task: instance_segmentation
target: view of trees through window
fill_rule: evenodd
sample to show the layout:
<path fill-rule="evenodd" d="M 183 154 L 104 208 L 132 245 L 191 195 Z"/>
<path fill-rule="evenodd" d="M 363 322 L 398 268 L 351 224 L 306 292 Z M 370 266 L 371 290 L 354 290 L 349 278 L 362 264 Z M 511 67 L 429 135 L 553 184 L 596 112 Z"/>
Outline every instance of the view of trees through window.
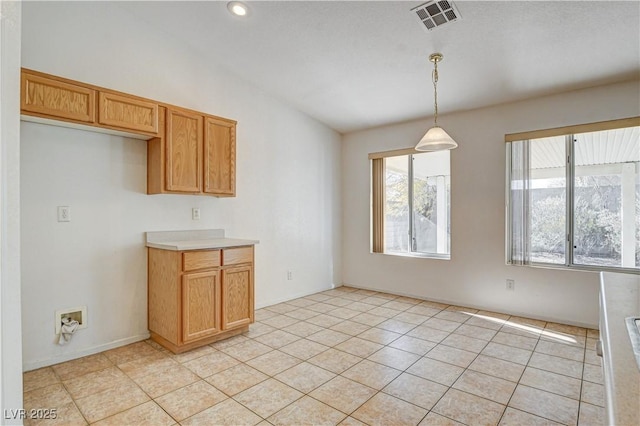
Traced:
<path fill-rule="evenodd" d="M 450 252 L 450 227 L 449 223 L 450 209 L 450 180 L 449 151 L 391 157 L 385 158 L 385 253 L 416 253 L 446 257 Z"/>
<path fill-rule="evenodd" d="M 530 189 L 529 193 L 530 211 L 530 259 L 534 262 L 632 268 L 640 268 L 640 136 L 637 127 L 574 135 L 569 141 L 573 146 L 574 176 L 572 184 L 572 204 L 567 203 L 567 192 L 566 183 L 567 167 L 566 140 L 564 136 L 530 140 Z M 567 209 L 572 206 L 571 218 L 573 222 L 572 233 L 567 228 Z M 567 263 L 567 244 L 573 244 L 573 258 Z"/>

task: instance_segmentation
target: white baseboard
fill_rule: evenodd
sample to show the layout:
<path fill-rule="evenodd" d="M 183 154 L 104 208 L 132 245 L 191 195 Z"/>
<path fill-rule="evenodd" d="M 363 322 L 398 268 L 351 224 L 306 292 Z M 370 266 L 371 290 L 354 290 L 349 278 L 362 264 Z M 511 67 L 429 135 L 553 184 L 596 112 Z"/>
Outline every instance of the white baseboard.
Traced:
<path fill-rule="evenodd" d="M 96 346 L 71 353 L 66 353 L 62 355 L 46 359 L 28 362 L 23 363 L 23 372 L 29 371 L 48 366 L 68 361 L 86 356 L 91 355 L 111 349 L 148 339 L 150 336 L 148 332 L 144 334 L 138 335 Z"/>

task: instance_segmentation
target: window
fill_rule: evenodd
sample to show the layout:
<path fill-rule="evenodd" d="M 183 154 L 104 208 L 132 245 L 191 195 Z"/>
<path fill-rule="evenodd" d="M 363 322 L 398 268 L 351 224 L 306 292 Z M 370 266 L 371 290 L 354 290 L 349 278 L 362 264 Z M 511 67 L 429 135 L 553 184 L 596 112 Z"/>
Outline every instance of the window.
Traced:
<path fill-rule="evenodd" d="M 423 153 L 410 149 L 383 153 L 371 154 L 372 164 L 372 206 L 373 252 L 450 259 L 450 151 L 443 151 Z"/>
<path fill-rule="evenodd" d="M 508 182 L 507 237 L 507 261 L 514 264 L 544 264 L 605 269 L 640 271 L 640 118 L 635 118 L 517 135 L 507 135 Z"/>

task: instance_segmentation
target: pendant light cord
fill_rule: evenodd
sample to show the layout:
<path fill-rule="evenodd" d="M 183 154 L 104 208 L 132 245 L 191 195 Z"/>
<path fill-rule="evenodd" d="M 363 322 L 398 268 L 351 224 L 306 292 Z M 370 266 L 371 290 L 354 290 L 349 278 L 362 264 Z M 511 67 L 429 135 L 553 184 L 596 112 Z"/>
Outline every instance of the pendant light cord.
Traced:
<path fill-rule="evenodd" d="M 434 112 L 435 110 L 434 119 L 434 123 L 436 127 L 437 125 L 438 113 L 437 92 L 438 72 L 437 66 L 438 60 L 434 61 L 434 69 L 432 73 L 432 78 L 434 89 Z"/>

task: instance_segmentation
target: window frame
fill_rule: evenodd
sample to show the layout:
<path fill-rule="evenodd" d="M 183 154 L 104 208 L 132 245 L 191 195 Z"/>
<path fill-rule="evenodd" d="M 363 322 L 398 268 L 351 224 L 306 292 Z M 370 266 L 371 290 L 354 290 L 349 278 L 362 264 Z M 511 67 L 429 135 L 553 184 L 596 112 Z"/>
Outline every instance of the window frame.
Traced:
<path fill-rule="evenodd" d="M 505 134 L 506 151 L 505 184 L 505 263 L 509 265 L 521 265 L 553 269 L 593 271 L 597 272 L 604 271 L 635 274 L 640 276 L 640 268 L 587 265 L 574 263 L 575 217 L 574 199 L 575 195 L 575 159 L 574 140 L 576 134 L 586 133 L 640 126 L 640 116 L 620 119 L 548 129 L 510 134 Z M 513 212 L 511 204 L 512 142 L 529 141 L 535 139 L 546 138 L 556 136 L 565 136 L 565 155 L 567 156 L 566 171 L 566 214 L 565 229 L 566 237 L 565 260 L 564 264 L 557 263 L 535 262 L 520 263 L 513 260 L 513 247 L 512 234 Z"/>
<path fill-rule="evenodd" d="M 413 210 L 413 185 L 413 155 L 426 154 L 430 152 L 418 151 L 413 148 L 370 153 L 368 157 L 370 161 L 371 193 L 370 218 L 371 222 L 370 235 L 370 252 L 375 254 L 441 260 L 451 260 L 451 234 L 449 231 L 449 253 L 445 254 L 439 253 L 427 253 L 412 250 L 415 228 Z M 406 252 L 385 252 L 384 236 L 385 232 L 385 216 L 386 194 L 385 188 L 386 174 L 386 158 L 407 156 L 409 181 L 408 190 L 409 224 L 409 246 Z M 447 208 L 450 215 L 450 197 Z M 449 180 L 449 192 L 452 184 Z M 448 221 L 450 228 L 451 224 L 449 215 Z"/>

